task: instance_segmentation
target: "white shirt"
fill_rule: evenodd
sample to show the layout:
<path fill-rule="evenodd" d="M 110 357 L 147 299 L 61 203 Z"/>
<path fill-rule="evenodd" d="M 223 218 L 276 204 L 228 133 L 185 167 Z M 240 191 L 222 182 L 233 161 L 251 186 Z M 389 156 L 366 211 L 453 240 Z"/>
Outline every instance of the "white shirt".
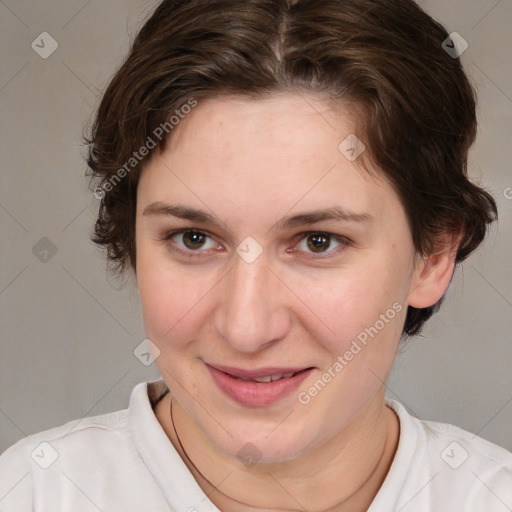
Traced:
<path fill-rule="evenodd" d="M 169 389 L 161 379 L 153 382 L 138 384 L 132 392 L 128 409 L 75 421 L 27 437 L 14 444 L 0 456 L 0 512 L 32 512 L 220 512 L 203 492 L 171 443 L 154 414 L 153 407 Z M 389 399 L 388 404 L 398 415 L 400 422 L 399 445 L 388 476 L 367 512 L 512 512 L 512 453 L 457 427 L 445 424 L 422 421 L 410 415 L 400 403 Z"/>

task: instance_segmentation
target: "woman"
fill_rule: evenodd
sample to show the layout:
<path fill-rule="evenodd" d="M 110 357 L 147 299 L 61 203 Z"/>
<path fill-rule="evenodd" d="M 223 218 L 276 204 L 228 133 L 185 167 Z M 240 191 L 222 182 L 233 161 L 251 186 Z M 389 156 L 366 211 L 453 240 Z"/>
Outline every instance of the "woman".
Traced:
<path fill-rule="evenodd" d="M 497 212 L 492 196 L 466 179 L 467 154 L 476 134 L 474 94 L 457 56 L 458 42 L 410 0 L 191 0 L 162 2 L 138 34 L 128 58 L 105 91 L 90 139 L 89 164 L 101 204 L 93 241 L 105 246 L 113 269 L 134 275 L 141 298 L 148 350 L 163 378 L 134 388 L 128 410 L 82 420 L 31 436 L 10 448 L 0 459 L 0 490 L 8 510 L 287 511 L 512 511 L 512 453 L 456 427 L 417 420 L 398 402 L 385 398 L 385 385 L 401 339 L 419 333 L 426 320 L 438 309 L 456 266 L 478 247 Z"/>

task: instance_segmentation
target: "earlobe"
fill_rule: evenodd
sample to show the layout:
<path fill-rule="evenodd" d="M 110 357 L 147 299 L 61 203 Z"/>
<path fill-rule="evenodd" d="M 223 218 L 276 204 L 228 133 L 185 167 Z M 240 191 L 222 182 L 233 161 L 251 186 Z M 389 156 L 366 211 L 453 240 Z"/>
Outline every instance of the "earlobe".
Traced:
<path fill-rule="evenodd" d="M 437 303 L 442 297 L 446 291 L 453 276 L 455 268 L 457 251 L 460 240 L 460 234 L 446 234 L 441 238 L 440 243 L 436 244 L 435 252 L 425 257 L 418 257 L 418 259 L 408 298 L 408 304 L 413 307 L 420 309 L 429 307 Z"/>

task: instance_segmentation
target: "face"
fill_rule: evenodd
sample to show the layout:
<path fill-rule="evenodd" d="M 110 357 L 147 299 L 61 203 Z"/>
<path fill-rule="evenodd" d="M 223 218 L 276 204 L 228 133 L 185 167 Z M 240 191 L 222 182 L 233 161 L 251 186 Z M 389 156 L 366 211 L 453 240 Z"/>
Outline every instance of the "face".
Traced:
<path fill-rule="evenodd" d="M 318 97 L 283 94 L 262 100 L 228 97 L 201 102 L 175 129 L 165 150 L 154 155 L 144 170 L 138 186 L 136 228 L 137 282 L 141 298 L 146 335 L 161 351 L 155 362 L 180 407 L 221 452 L 235 457 L 248 442 L 258 447 L 263 461 L 287 461 L 315 448 L 349 427 L 377 397 L 382 401 L 383 386 L 394 360 L 414 280 L 415 254 L 404 208 L 392 187 L 381 175 L 370 176 L 339 143 L 355 132 L 349 104 L 334 110 Z M 262 382 L 285 374 L 289 376 L 271 382 Z"/>

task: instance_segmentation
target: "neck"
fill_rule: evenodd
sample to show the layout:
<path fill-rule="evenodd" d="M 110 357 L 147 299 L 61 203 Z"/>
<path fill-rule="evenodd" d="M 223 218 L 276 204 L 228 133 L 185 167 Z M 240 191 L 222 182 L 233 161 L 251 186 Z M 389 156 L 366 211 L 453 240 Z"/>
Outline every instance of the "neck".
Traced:
<path fill-rule="evenodd" d="M 385 479 L 397 448 L 399 433 L 399 423 L 395 413 L 384 405 L 384 390 L 382 390 L 352 423 L 349 427 L 319 447 L 296 459 L 284 462 L 259 464 L 249 467 L 217 450 L 174 399 L 172 406 L 173 423 L 170 412 L 171 398 L 168 394 L 157 406 L 155 412 L 166 433 L 200 486 L 214 504 L 223 512 L 292 511 L 307 510 L 313 512 L 351 512 L 367 510 Z"/>

